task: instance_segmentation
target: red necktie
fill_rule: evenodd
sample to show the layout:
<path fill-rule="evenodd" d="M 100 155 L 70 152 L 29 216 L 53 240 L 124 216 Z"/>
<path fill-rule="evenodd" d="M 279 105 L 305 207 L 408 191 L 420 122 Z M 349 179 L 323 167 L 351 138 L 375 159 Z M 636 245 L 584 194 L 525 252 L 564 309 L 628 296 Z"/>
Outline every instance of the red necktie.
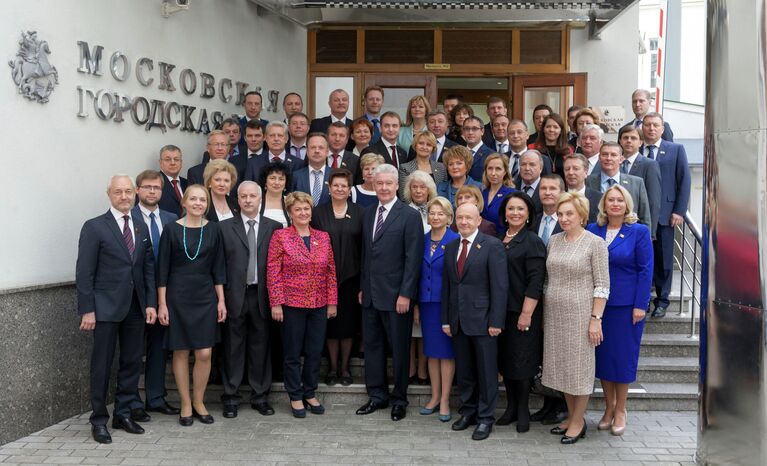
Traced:
<path fill-rule="evenodd" d="M 392 164 L 396 167 L 398 167 L 398 157 L 396 147 L 395 145 L 390 146 L 390 147 L 392 154 L 391 159 L 392 157 Z"/>
<path fill-rule="evenodd" d="M 182 195 L 178 186 L 178 180 L 173 179 L 175 180 L 171 180 L 171 182 L 173 186 L 174 193 L 178 201 L 181 202 L 182 198 Z"/>
<path fill-rule="evenodd" d="M 133 237 L 130 228 L 129 222 L 130 218 L 127 214 L 123 216 L 124 222 L 124 227 L 123 225 L 122 235 L 127 248 L 131 257 L 133 256 L 135 248 Z"/>
<path fill-rule="evenodd" d="M 332 164 L 332 168 L 339 168 L 339 154 L 335 153 L 333 153 L 332 156 L 333 159 Z"/>
<path fill-rule="evenodd" d="M 458 278 L 460 279 L 462 278 L 464 266 L 467 258 L 469 239 L 462 239 L 462 246 L 459 257 L 457 261 L 457 266 Z"/>

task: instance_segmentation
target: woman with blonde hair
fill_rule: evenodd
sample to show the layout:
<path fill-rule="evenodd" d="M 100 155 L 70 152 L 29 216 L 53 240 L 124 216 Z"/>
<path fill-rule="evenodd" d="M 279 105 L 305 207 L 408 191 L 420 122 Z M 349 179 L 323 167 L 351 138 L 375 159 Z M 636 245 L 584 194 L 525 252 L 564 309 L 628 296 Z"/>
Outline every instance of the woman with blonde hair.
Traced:
<path fill-rule="evenodd" d="M 211 204 L 207 214 L 207 220 L 215 222 L 222 221 L 232 217 L 240 210 L 237 201 L 230 194 L 237 183 L 237 171 L 234 165 L 227 161 L 222 159 L 217 159 L 209 162 L 205 167 L 203 174 L 204 184 L 210 194 Z"/>
<path fill-rule="evenodd" d="M 399 194 L 402 199 L 405 193 L 404 185 L 407 178 L 410 174 L 416 171 L 420 171 L 430 176 L 435 183 L 440 183 L 447 180 L 447 174 L 446 169 L 443 163 L 436 161 L 435 153 L 437 149 L 437 140 L 431 132 L 425 131 L 416 135 L 412 144 L 412 148 L 417 156 L 412 160 L 399 166 Z"/>
<path fill-rule="evenodd" d="M 416 95 L 409 100 L 406 115 L 405 124 L 401 128 L 398 136 L 397 145 L 404 148 L 410 148 L 416 135 L 421 132 L 427 131 L 427 121 L 426 116 L 432 110 L 426 98 L 421 95 Z"/>
<path fill-rule="evenodd" d="M 491 153 L 485 160 L 482 181 L 483 188 L 481 192 L 484 205 L 484 209 L 481 210 L 481 216 L 486 220 L 493 223 L 498 231 L 503 231 L 505 228 L 503 221 L 505 214 L 499 210 L 502 201 L 506 195 L 516 191 L 510 174 L 508 157 L 497 153 Z"/>

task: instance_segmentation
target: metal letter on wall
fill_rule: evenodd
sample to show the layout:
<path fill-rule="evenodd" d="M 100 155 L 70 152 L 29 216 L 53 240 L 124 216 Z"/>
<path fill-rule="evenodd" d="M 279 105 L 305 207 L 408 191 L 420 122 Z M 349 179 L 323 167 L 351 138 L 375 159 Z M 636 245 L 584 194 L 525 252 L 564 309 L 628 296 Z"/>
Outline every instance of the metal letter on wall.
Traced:
<path fill-rule="evenodd" d="M 95 46 L 92 54 L 87 41 L 78 41 L 77 44 L 79 48 L 80 66 L 77 68 L 78 72 L 92 74 L 98 76 L 102 76 L 101 65 L 103 46 L 99 45 Z"/>
<path fill-rule="evenodd" d="M 150 86 L 155 79 L 151 77 L 147 79 L 143 74 L 143 68 L 149 69 L 147 70 L 151 72 L 154 68 L 152 59 L 146 57 L 142 57 L 137 61 L 136 70 L 136 77 L 139 83 L 144 86 Z"/>
<path fill-rule="evenodd" d="M 130 63 L 125 55 L 121 51 L 116 51 L 111 55 L 110 60 L 110 71 L 115 80 L 122 81 L 126 81 L 130 73 Z M 122 73 L 120 73 L 120 67 L 118 62 L 122 62 Z"/>
<path fill-rule="evenodd" d="M 158 85 L 158 89 L 165 90 L 172 92 L 176 89 L 174 85 L 170 76 L 171 71 L 175 68 L 175 65 L 162 62 L 158 62 L 160 69 L 160 84 Z"/>
<path fill-rule="evenodd" d="M 38 39 L 36 31 L 27 31 L 22 33 L 15 59 L 8 62 L 11 69 L 11 75 L 19 93 L 28 99 L 43 103 L 48 102 L 50 96 L 59 80 L 56 68 L 49 63 L 48 56 L 51 52 L 47 41 Z"/>
<path fill-rule="evenodd" d="M 266 109 L 270 112 L 277 112 L 278 108 L 279 95 L 279 91 L 274 90 L 270 90 L 268 94 L 268 105 Z"/>

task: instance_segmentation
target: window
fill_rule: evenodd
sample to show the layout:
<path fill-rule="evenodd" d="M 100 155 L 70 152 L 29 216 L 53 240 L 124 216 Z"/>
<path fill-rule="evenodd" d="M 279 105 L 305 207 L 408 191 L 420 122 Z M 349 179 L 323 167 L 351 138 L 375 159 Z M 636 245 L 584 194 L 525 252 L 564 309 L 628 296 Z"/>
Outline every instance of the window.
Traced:
<path fill-rule="evenodd" d="M 373 63 L 377 64 L 386 63 L 432 63 L 434 58 L 434 32 L 430 30 L 365 30 L 365 63 Z"/>
<path fill-rule="evenodd" d="M 445 30 L 442 35 L 443 41 L 442 49 L 443 53 L 442 59 L 443 63 L 458 64 L 511 64 L 512 31 L 452 30 Z"/>
<path fill-rule="evenodd" d="M 319 30 L 316 34 L 316 63 L 356 63 L 357 45 L 356 34 L 356 30 Z"/>
<path fill-rule="evenodd" d="M 524 30 L 520 32 L 520 64 L 560 64 L 562 60 L 562 35 L 561 31 L 538 31 Z"/>

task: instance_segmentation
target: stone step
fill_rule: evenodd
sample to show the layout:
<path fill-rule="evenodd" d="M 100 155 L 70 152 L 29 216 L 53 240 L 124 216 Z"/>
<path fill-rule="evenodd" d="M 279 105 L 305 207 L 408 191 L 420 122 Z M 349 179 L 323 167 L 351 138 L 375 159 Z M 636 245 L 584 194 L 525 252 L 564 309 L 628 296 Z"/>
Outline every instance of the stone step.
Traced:
<path fill-rule="evenodd" d="M 639 359 L 638 365 L 637 380 L 641 383 L 690 383 L 694 384 L 698 382 L 699 366 L 699 362 L 697 357 L 656 357 L 644 356 Z"/>
<path fill-rule="evenodd" d="M 699 349 L 699 336 L 690 337 L 685 334 L 651 333 L 647 333 L 643 335 L 640 351 L 640 358 L 647 356 L 654 357 L 675 358 L 679 357 L 690 358 L 697 358 Z"/>
<path fill-rule="evenodd" d="M 680 334 L 689 335 L 690 329 L 691 316 L 689 312 L 678 314 L 678 304 L 672 302 L 665 317 L 661 318 L 653 318 L 648 315 L 644 330 L 644 335 L 651 334 Z M 700 322 L 698 318 L 698 314 L 696 314 L 694 330 L 694 334 L 699 336 L 700 328 Z"/>

